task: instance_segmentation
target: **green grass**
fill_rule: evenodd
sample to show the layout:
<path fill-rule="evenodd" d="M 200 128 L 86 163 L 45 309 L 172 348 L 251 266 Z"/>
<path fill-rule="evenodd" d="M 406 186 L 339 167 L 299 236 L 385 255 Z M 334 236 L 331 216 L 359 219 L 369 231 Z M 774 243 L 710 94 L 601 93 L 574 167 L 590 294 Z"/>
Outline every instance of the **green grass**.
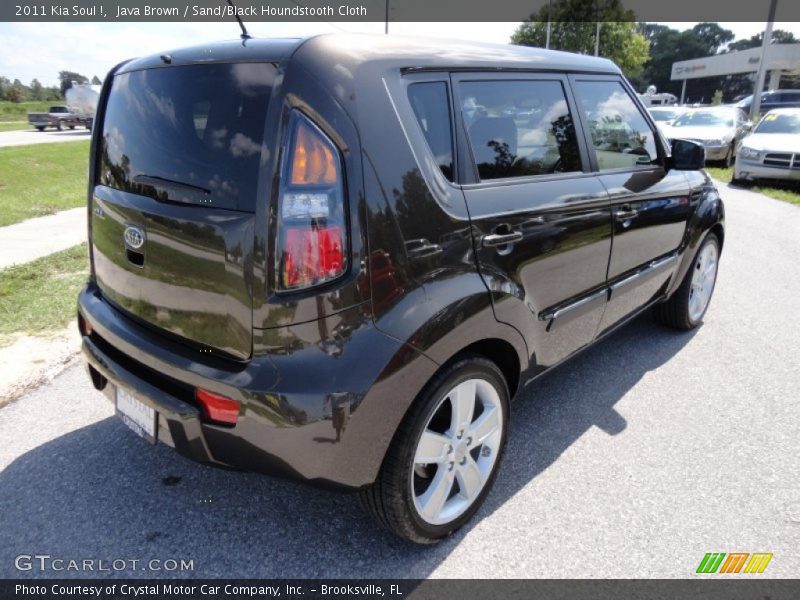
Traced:
<path fill-rule="evenodd" d="M 27 121 L 27 112 L 48 112 L 51 106 L 64 105 L 64 100 L 57 101 L 35 101 L 15 103 L 7 101 L 0 101 L 0 122 L 5 121 Z"/>
<path fill-rule="evenodd" d="M 87 247 L 85 243 L 64 251 L 53 254 L 28 263 L 0 270 L 0 347 L 12 343 L 17 334 L 39 334 L 63 328 L 76 315 L 76 297 L 87 278 L 88 268 Z"/>
<path fill-rule="evenodd" d="M 52 214 L 58 211 L 85 205 L 86 201 L 89 140 L 81 141 L 0 148 L 0 226 L 16 223 L 29 218 Z"/>
<path fill-rule="evenodd" d="M 800 186 L 788 184 L 775 183 L 771 185 L 756 185 L 742 184 L 745 188 L 755 192 L 761 193 L 769 197 L 796 205 L 800 205 Z M 726 183 L 730 183 L 733 176 L 733 167 L 729 168 L 707 167 L 706 170 L 711 176 L 719 181 Z"/>
<path fill-rule="evenodd" d="M 33 130 L 34 128 L 26 121 L 0 121 L 0 132 L 15 131 L 30 129 Z"/>

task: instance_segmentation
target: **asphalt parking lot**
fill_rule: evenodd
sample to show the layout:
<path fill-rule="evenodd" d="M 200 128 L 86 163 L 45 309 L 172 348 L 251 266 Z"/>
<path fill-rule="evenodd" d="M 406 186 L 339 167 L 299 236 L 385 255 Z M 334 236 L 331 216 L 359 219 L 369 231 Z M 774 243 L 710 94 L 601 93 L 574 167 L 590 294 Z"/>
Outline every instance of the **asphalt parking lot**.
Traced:
<path fill-rule="evenodd" d="M 65 142 L 83 140 L 87 140 L 91 138 L 91 132 L 83 127 L 77 127 L 73 130 L 67 129 L 60 131 L 53 129 L 47 129 L 40 131 L 33 129 L 29 129 L 17 131 L 0 132 L 0 147 L 18 146 L 44 143 Z"/>
<path fill-rule="evenodd" d="M 416 547 L 386 534 L 362 515 L 355 498 L 256 475 L 218 470 L 190 463 L 163 446 L 150 447 L 117 421 L 107 400 L 93 390 L 81 366 L 72 367 L 48 385 L 0 410 L 0 575 L 5 577 L 77 574 L 14 570 L 14 556 L 39 553 L 67 559 L 193 559 L 194 572 L 122 572 L 132 576 L 391 577 L 665 577 L 691 577 L 706 552 L 772 552 L 774 556 L 763 577 L 796 577 L 800 569 L 800 318 L 800 209 L 747 191 L 722 187 L 728 215 L 727 232 L 715 297 L 702 327 L 692 333 L 675 333 L 642 318 L 524 390 L 513 406 L 509 446 L 498 480 L 484 507 L 467 527 L 436 547 Z"/>

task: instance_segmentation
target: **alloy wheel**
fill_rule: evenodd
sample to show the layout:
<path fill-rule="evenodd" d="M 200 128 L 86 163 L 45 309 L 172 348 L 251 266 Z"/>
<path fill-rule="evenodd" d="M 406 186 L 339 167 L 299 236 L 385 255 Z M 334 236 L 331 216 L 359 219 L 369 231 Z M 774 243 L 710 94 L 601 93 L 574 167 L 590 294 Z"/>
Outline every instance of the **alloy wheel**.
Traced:
<path fill-rule="evenodd" d="M 442 397 L 429 419 L 418 441 L 412 467 L 411 490 L 415 508 L 420 518 L 431 525 L 441 525 L 451 522 L 467 511 L 480 495 L 495 468 L 503 437 L 503 407 L 498 392 L 490 382 L 482 379 L 469 379 L 458 384 Z"/>
<path fill-rule="evenodd" d="M 704 247 L 695 260 L 688 303 L 690 320 L 697 322 L 702 316 L 708 305 L 712 295 L 716 279 L 719 253 L 716 244 L 710 243 Z"/>

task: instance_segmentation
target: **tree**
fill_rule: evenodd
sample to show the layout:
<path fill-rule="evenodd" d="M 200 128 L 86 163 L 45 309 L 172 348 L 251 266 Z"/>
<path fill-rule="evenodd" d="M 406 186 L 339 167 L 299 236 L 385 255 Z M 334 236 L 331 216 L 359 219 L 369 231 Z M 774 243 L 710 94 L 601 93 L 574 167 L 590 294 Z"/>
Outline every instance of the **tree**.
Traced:
<path fill-rule="evenodd" d="M 704 22 L 696 24 L 691 30 L 691 35 L 699 40 L 705 48 L 709 49 L 710 53 L 716 53 L 724 44 L 733 40 L 735 36 L 732 31 L 724 29 L 716 23 L 710 22 Z"/>
<path fill-rule="evenodd" d="M 599 54 L 616 62 L 628 77 L 635 77 L 641 73 L 643 65 L 648 58 L 648 42 L 638 29 L 633 11 L 624 9 L 620 0 L 611 0 L 598 12 L 596 0 L 554 0 L 552 7 L 550 48 L 586 54 L 594 54 L 597 21 L 601 21 L 600 33 Z M 519 45 L 545 47 L 548 16 L 548 9 L 545 5 L 538 13 L 530 15 L 529 19 L 520 25 L 511 37 L 511 43 Z"/>
<path fill-rule="evenodd" d="M 76 72 L 66 71 L 60 71 L 58 76 L 60 84 L 60 92 L 62 96 L 65 94 L 66 90 L 70 88 L 74 80 L 77 83 L 88 83 L 88 78 Z"/>
<path fill-rule="evenodd" d="M 50 86 L 45 88 L 45 96 L 44 100 L 49 101 L 60 101 L 62 98 L 60 90 L 58 86 Z"/>
<path fill-rule="evenodd" d="M 27 90 L 25 86 L 21 82 L 19 79 L 15 79 L 6 93 L 6 99 L 12 102 L 18 103 L 27 100 Z"/>
<path fill-rule="evenodd" d="M 640 31 L 650 44 L 650 60 L 645 64 L 642 79 L 645 85 L 654 84 L 659 92 L 669 92 L 677 95 L 680 94 L 681 82 L 671 80 L 672 64 L 679 61 L 703 57 L 716 54 L 725 43 L 733 39 L 734 35 L 730 30 L 722 29 L 715 23 L 699 23 L 692 28 L 682 32 L 663 25 L 645 23 L 640 25 Z M 724 78 L 710 78 L 693 83 L 693 95 L 702 96 L 709 100 L 716 89 L 722 87 Z"/>
<path fill-rule="evenodd" d="M 45 94 L 45 89 L 42 85 L 38 80 L 39 79 L 34 78 L 31 82 L 29 86 L 30 93 L 29 96 L 31 100 L 42 101 L 46 99 Z"/>
<path fill-rule="evenodd" d="M 739 51 L 762 46 L 764 32 L 761 32 L 747 39 L 735 41 L 728 45 L 727 52 L 735 51 Z M 775 44 L 796 43 L 800 42 L 792 33 L 784 30 L 777 29 L 772 32 L 771 44 Z"/>

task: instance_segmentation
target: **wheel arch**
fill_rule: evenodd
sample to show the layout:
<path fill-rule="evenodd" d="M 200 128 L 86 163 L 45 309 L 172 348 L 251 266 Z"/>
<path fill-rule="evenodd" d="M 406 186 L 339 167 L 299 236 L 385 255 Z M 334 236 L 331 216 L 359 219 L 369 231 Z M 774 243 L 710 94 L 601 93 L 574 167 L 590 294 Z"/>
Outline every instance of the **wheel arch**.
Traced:
<path fill-rule="evenodd" d="M 487 338 L 475 342 L 460 350 L 441 366 L 437 373 L 465 357 L 477 355 L 494 363 L 502 373 L 508 387 L 509 398 L 513 399 L 518 389 L 521 375 L 521 366 L 519 357 L 513 345 L 505 340 L 497 338 Z"/>

